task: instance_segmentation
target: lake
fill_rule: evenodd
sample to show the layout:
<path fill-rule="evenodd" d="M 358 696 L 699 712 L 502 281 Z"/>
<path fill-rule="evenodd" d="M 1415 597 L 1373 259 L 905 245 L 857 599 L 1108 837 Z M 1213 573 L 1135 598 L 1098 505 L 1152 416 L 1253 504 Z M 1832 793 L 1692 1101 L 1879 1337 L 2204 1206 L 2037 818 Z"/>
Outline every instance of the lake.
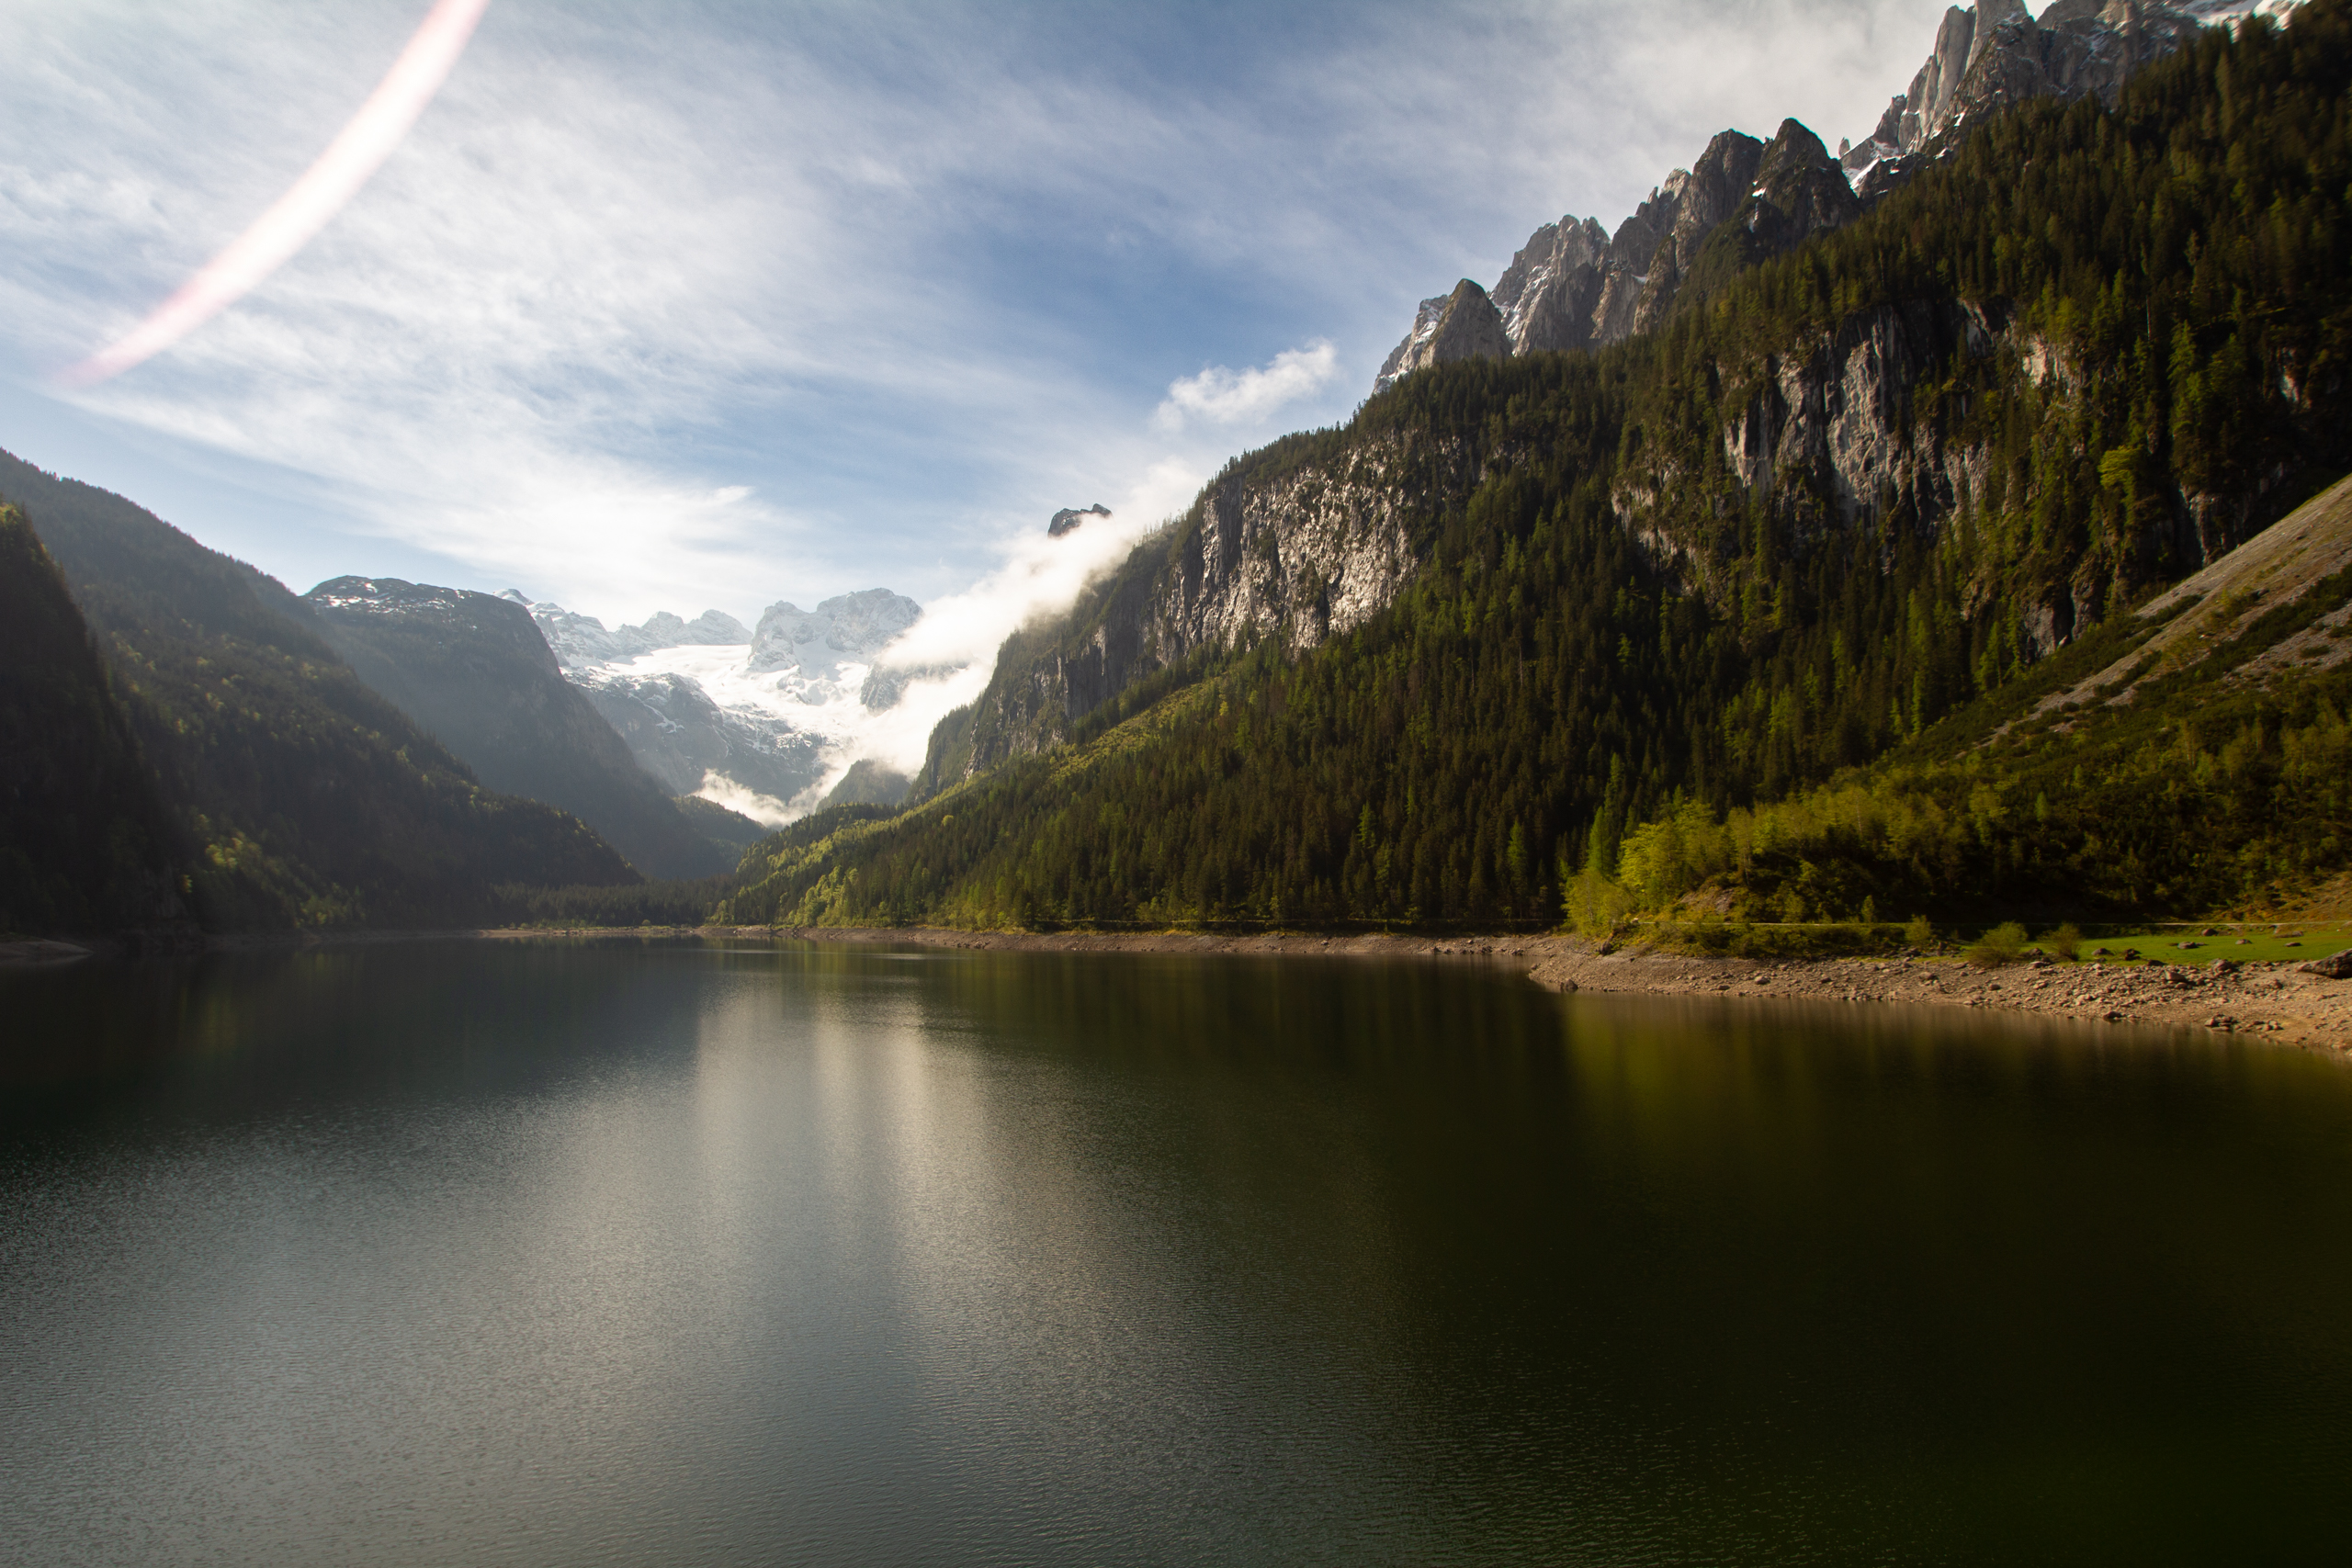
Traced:
<path fill-rule="evenodd" d="M 1902 1010 L 1554 997 L 1501 970 L 1431 962 L 1030 954 L 625 940 L 575 944 L 428 942 L 79 968 L 0 979 L 0 1561 L 28 1563 L 1814 1562 L 2338 1561 L 2352 1520 L 2352 1073 L 2335 1061 L 2233 1039 Z"/>

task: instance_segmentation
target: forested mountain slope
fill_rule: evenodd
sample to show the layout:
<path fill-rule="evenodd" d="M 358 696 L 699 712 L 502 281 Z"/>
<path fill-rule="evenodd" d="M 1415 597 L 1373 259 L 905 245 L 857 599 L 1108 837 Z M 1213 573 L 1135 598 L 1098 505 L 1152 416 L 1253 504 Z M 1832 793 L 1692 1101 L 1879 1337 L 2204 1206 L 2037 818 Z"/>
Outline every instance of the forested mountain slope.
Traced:
<path fill-rule="evenodd" d="M 1580 868 L 1680 797 L 1717 810 L 1781 797 L 1908 743 L 2278 518 L 2352 465 L 2352 25 L 2345 0 L 2314 0 L 2287 27 L 2216 30 L 2133 78 L 2114 104 L 2037 102 L 2003 114 L 1860 220 L 1727 280 L 1651 333 L 1602 352 L 1468 360 L 1410 375 L 1340 429 L 1293 437 L 1231 465 L 1190 510 L 1058 622 L 1009 641 L 981 704 L 941 728 L 922 787 L 942 793 L 903 818 L 815 825 L 774 846 L 732 913 L 788 919 L 1552 919 Z"/>
<path fill-rule="evenodd" d="M 739 858 L 703 835 L 632 754 L 628 745 L 580 689 L 567 681 L 528 609 L 499 596 L 390 580 L 345 577 L 322 583 L 302 597 L 320 632 L 363 680 L 465 761 L 490 788 L 548 803 L 581 818 L 649 877 L 691 878 L 725 873 Z"/>
<path fill-rule="evenodd" d="M 2292 899 L 2352 862 L 2352 480 L 2346 480 L 2185 583 L 2098 629 L 1873 763 L 1781 799 L 1722 812 L 1686 799 L 1612 842 L 1595 840 L 1566 901 L 1572 920 L 1596 931 L 1633 914 L 1806 920 L 1898 918 L 1908 912 L 1984 919 L 2259 909 Z"/>
<path fill-rule="evenodd" d="M 0 505 L 0 667 L 9 673 L 0 691 L 0 934 L 78 932 L 187 924 L 178 840 L 104 666 L 51 559 L 16 507 Z"/>
<path fill-rule="evenodd" d="M 107 663 L 137 739 L 192 849 L 191 897 L 200 919 L 215 929 L 281 929 L 306 924 L 445 925 L 483 919 L 501 908 L 493 890 L 502 883 L 550 886 L 635 883 L 638 874 L 586 827 L 560 810 L 484 790 L 467 768 L 361 681 L 309 626 L 300 602 L 270 578 L 200 545 L 125 500 L 0 455 L 0 493 L 17 502 L 57 563 Z"/>

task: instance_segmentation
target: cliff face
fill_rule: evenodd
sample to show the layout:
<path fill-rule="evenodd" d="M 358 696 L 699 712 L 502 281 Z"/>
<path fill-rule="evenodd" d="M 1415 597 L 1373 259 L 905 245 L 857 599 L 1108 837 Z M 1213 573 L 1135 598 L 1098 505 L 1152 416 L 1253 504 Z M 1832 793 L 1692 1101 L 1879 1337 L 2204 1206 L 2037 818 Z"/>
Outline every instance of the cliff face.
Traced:
<path fill-rule="evenodd" d="M 1805 549 L 1835 533 L 1867 530 L 1939 540 L 1996 492 L 1998 433 L 1986 407 L 1998 394 L 2029 406 L 2037 434 L 2057 442 L 2063 462 L 2094 468 L 2102 455 L 2070 439 L 2088 389 L 2078 368 L 2052 344 L 2017 326 L 2002 302 L 1917 301 L 1849 316 L 1836 331 L 1768 356 L 1727 389 L 1718 456 L 1735 498 L 1759 502 L 1785 525 L 1789 545 Z M 2034 658 L 2050 652 L 2104 615 L 2113 580 L 2143 582 L 2194 570 L 2231 551 L 2273 521 L 2283 470 L 2224 493 L 2174 493 L 2137 520 L 2137 533 L 2106 552 L 2081 551 L 2007 563 L 2007 581 L 1996 583 L 1989 564 L 1973 596 L 1970 613 L 2001 591 L 2017 597 L 2017 644 Z M 1655 562 L 1674 564 L 1693 588 L 1721 601 L 1726 586 L 1712 570 L 1707 541 L 1730 515 L 1724 491 L 1711 494 L 1698 466 L 1647 448 L 1623 460 L 1611 492 L 1617 517 Z M 1947 395 L 1943 386 L 1962 362 L 1988 362 L 1968 393 Z"/>
<path fill-rule="evenodd" d="M 1375 392 L 1414 370 L 1463 358 L 1602 347 L 1659 324 L 1682 298 L 1712 289 L 1730 272 L 1792 249 L 1815 232 L 1842 226 L 1951 147 L 1984 116 L 2038 96 L 2096 97 L 2110 107 L 2131 73 L 2193 40 L 2202 26 L 2288 13 L 2299 0 L 2055 0 L 2036 20 L 2021 0 L 1987 0 L 1947 11 L 1928 60 L 1860 146 L 1842 142 L 1835 158 L 1805 126 L 1787 119 L 1769 144 L 1732 129 L 1718 134 L 1689 170 L 1676 170 L 1611 232 L 1593 220 L 1567 216 L 1536 229 L 1488 294 L 1466 279 L 1451 295 L 1422 300 L 1412 329 L 1381 366 Z"/>
<path fill-rule="evenodd" d="M 1070 726 L 1129 686 L 1208 649 L 1230 649 L 1269 637 L 1296 653 L 1360 625 L 1388 605 L 1422 560 L 1437 503 L 1470 479 L 1458 457 L 1397 438 L 1342 445 L 1306 462 L 1240 466 L 1208 487 L 1184 519 L 1146 544 L 1062 620 L 1015 634 L 1000 653 L 996 673 L 969 717 L 944 726 L 917 791 L 925 794 L 1063 740 Z"/>
<path fill-rule="evenodd" d="M 2227 21 L 2256 7 L 2232 4 L 2166 4 L 2162 0 L 2056 0 L 2035 19 L 2019 0 L 1984 0 L 1967 10 L 1948 10 L 1933 51 L 1906 92 L 1894 96 L 1869 140 L 1843 151 L 1841 162 L 1860 196 L 1870 201 L 1900 185 L 1984 116 L 2035 97 L 2052 96 L 2069 100 L 2093 95 L 2110 107 L 2130 73 L 2192 41 L 2206 20 Z"/>
<path fill-rule="evenodd" d="M 1585 349 L 1619 342 L 1662 321 L 1695 278 L 1702 288 L 1720 279 L 1702 264 L 1718 232 L 1729 227 L 1743 236 L 1740 265 L 1790 249 L 1813 233 L 1851 221 L 1861 210 L 1836 162 L 1811 130 L 1788 119 L 1770 144 L 1731 130 L 1717 136 L 1690 170 L 1677 170 L 1610 235 L 1594 221 L 1568 216 L 1535 230 L 1489 295 L 1465 278 L 1450 296 L 1422 301 L 1412 333 L 1390 354 L 1374 383 L 1377 391 L 1416 369 L 1470 357 Z"/>

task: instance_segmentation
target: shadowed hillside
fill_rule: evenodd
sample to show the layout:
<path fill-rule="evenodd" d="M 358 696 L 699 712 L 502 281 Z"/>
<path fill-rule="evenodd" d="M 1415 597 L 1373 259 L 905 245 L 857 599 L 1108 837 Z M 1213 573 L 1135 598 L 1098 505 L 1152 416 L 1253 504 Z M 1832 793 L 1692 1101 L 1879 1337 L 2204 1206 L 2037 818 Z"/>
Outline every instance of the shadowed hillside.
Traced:
<path fill-rule="evenodd" d="M 16 502 L 57 563 L 109 667 L 132 729 L 193 852 L 192 900 L 201 920 L 217 929 L 278 929 L 314 924 L 444 925 L 481 920 L 497 911 L 496 886 L 614 885 L 638 880 L 628 864 L 580 821 L 548 807 L 484 790 L 468 768 L 363 682 L 311 628 L 300 602 L 272 579 L 198 544 L 127 501 L 0 455 L 0 492 Z"/>

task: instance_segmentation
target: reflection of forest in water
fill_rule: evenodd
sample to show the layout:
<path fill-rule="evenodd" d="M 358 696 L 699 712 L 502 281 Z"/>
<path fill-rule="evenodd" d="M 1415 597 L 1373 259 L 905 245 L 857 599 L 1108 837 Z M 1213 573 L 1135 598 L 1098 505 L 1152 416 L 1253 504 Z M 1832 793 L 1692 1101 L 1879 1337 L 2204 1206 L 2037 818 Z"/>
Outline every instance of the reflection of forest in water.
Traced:
<path fill-rule="evenodd" d="M 444 1552 L 474 1560 L 1185 1560 L 1799 1559 L 1827 1542 L 1858 1556 L 1999 1556 L 2017 1542 L 2194 1559 L 2226 1540 L 2294 1551 L 2340 1531 L 2352 1362 L 2324 1310 L 2352 1281 L 2352 1077 L 2319 1058 L 2225 1040 L 1926 1012 L 1554 997 L 1503 973 L 1415 962 L 913 951 L 626 939 L 547 943 L 411 942 L 11 976 L 8 1111 L 0 1140 L 0 1474 L 28 1527 L 0 1560 L 152 1562 L 153 1539 L 266 1561 Z"/>

